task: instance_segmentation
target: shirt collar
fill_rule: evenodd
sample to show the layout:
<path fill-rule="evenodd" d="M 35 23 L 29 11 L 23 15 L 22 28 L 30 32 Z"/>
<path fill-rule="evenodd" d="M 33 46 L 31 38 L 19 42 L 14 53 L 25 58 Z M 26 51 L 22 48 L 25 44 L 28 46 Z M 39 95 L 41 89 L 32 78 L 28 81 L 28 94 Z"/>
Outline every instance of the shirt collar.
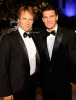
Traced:
<path fill-rule="evenodd" d="M 55 28 L 54 27 L 55 33 L 57 33 L 58 25 L 58 23 Z M 48 29 L 47 31 L 49 32 Z"/>
<path fill-rule="evenodd" d="M 58 25 L 59 24 L 57 24 L 54 30 L 55 30 L 55 33 L 57 33 Z"/>
<path fill-rule="evenodd" d="M 19 27 L 18 28 L 18 29 L 20 33 L 20 34 L 23 38 L 23 34 L 25 31 Z"/>

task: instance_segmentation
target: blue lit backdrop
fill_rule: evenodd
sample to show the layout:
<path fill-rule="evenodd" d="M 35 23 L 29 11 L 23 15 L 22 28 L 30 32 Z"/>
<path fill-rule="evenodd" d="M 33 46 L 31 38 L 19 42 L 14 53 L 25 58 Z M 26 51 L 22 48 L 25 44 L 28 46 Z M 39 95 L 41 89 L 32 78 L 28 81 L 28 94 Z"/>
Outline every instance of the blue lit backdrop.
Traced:
<path fill-rule="evenodd" d="M 65 7 L 63 9 L 63 0 L 58 0 L 58 6 L 60 10 L 61 13 L 68 17 L 70 17 L 75 16 L 76 18 L 76 0 L 65 0 Z"/>

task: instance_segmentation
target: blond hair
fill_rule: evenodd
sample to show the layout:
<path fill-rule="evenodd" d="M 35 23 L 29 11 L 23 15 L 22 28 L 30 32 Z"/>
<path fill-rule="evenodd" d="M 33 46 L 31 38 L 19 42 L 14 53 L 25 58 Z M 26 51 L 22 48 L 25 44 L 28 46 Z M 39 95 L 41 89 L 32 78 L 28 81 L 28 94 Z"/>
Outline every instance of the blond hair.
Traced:
<path fill-rule="evenodd" d="M 35 17 L 35 13 L 32 7 L 30 6 L 21 6 L 18 11 L 17 16 L 19 19 L 20 17 L 22 12 L 25 11 L 23 12 L 27 11 L 34 17 Z"/>

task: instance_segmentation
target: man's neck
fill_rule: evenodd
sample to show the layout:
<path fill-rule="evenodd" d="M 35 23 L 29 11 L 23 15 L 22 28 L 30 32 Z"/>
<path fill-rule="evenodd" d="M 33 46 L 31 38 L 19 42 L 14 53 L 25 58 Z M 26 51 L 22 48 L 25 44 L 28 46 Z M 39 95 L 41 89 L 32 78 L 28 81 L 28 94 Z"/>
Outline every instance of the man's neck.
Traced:
<path fill-rule="evenodd" d="M 51 31 L 56 30 L 58 25 L 56 24 L 54 28 L 47 28 L 48 33 L 49 32 L 53 32 Z"/>
<path fill-rule="evenodd" d="M 58 25 L 57 23 L 56 26 L 54 28 L 50 29 L 45 29 L 49 32 L 52 32 L 54 29 L 56 34 L 57 33 Z"/>

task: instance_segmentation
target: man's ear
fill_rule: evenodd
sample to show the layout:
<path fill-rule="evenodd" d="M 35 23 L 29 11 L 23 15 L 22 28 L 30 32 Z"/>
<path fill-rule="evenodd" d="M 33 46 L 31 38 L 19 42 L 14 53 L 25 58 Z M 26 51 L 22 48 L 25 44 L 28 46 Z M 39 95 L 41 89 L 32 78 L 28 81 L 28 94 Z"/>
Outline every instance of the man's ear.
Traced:
<path fill-rule="evenodd" d="M 56 19 L 58 22 L 58 16 L 57 14 Z"/>
<path fill-rule="evenodd" d="M 42 18 L 43 23 L 44 21 L 42 16 Z"/>
<path fill-rule="evenodd" d="M 20 22 L 19 18 L 18 17 L 17 21 Z"/>

